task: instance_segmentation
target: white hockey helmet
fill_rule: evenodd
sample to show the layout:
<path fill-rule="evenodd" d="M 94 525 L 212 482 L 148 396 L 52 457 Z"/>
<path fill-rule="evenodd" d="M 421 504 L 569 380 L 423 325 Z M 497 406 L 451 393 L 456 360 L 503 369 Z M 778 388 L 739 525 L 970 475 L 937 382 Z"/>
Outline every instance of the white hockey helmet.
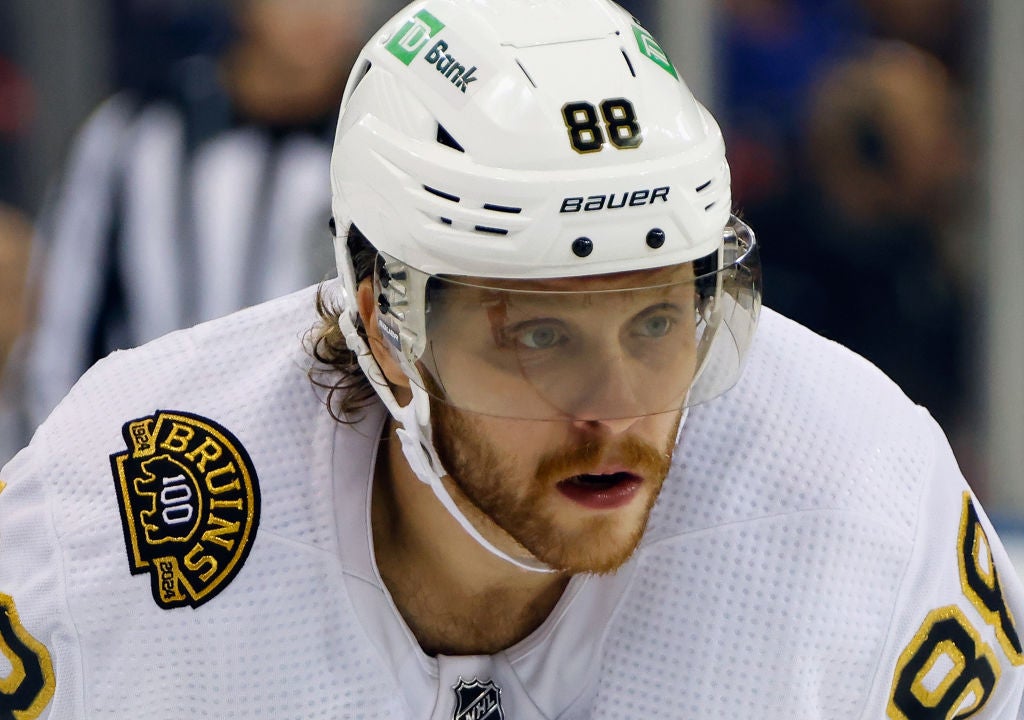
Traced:
<path fill-rule="evenodd" d="M 720 130 L 710 114 L 696 101 L 659 44 L 633 17 L 609 0 L 419 0 L 401 11 L 368 43 L 357 60 L 343 100 L 331 168 L 338 268 L 347 299 L 340 326 L 385 403 L 406 430 L 402 440 L 411 465 L 451 509 L 436 476 L 443 473 L 430 437 L 430 396 L 471 412 L 539 420 L 572 418 L 578 398 L 593 395 L 594 376 L 579 370 L 596 364 L 585 342 L 569 352 L 565 325 L 531 326 L 509 319 L 519 313 L 543 314 L 563 303 L 577 319 L 588 308 L 602 314 L 624 297 L 646 309 L 625 319 L 623 333 L 646 345 L 632 353 L 619 411 L 623 416 L 674 411 L 719 394 L 735 382 L 756 323 L 760 294 L 756 245 L 750 229 L 731 215 L 730 177 Z M 345 235 L 354 224 L 380 253 L 374 277 L 380 328 L 412 383 L 413 403 L 399 406 L 357 332 L 356 278 Z M 651 354 L 648 346 L 670 326 L 680 326 L 689 338 Z M 689 307 L 689 320 L 647 314 L 646 308 L 676 304 Z M 493 371 L 517 376 L 528 390 L 520 392 L 495 383 Z M 440 313 L 441 298 L 463 300 L 457 313 Z M 482 373 L 466 372 L 465 353 L 490 369 Z M 466 341 L 459 358 L 444 344 Z M 538 363 L 535 350 L 552 350 Z"/>
<path fill-rule="evenodd" d="M 426 273 L 515 278 L 578 276 L 688 262 L 717 250 L 730 212 L 729 172 L 719 127 L 704 108 L 697 103 L 656 41 L 623 10 L 607 0 L 428 0 L 410 5 L 373 38 L 360 55 L 345 93 L 332 166 L 335 217 L 340 229 L 353 220 L 378 249 Z M 574 243 L 582 236 L 591 240 L 589 255 Z M 663 232 L 664 241 L 647 242 L 653 229 Z"/>

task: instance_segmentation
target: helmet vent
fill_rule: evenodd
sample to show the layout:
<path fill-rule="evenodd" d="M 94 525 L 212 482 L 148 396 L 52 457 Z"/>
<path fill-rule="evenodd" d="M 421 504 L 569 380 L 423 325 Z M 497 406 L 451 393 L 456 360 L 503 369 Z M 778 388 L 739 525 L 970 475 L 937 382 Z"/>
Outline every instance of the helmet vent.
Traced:
<path fill-rule="evenodd" d="M 477 225 L 474 229 L 479 232 L 500 235 L 508 235 L 509 231 L 506 229 L 489 227 L 485 226 Z"/>
<path fill-rule="evenodd" d="M 520 69 L 534 88 L 538 88 L 536 84 L 525 68 L 517 58 L 516 62 Z"/>
<path fill-rule="evenodd" d="M 635 79 L 636 73 L 633 65 L 624 47 L 622 50 L 622 54 L 625 60 L 631 74 Z"/>
<path fill-rule="evenodd" d="M 438 124 L 436 138 L 438 143 L 458 151 L 465 153 L 464 149 L 442 125 Z"/>
<path fill-rule="evenodd" d="M 372 61 L 366 60 L 363 65 L 360 69 L 355 81 L 350 92 L 354 92 L 354 91 L 359 85 L 366 76 L 372 66 Z"/>
<path fill-rule="evenodd" d="M 522 208 L 504 206 L 487 203 L 483 205 L 484 209 L 493 211 L 514 214 L 518 214 L 522 212 Z"/>
<path fill-rule="evenodd" d="M 709 191 L 713 191 L 714 178 L 712 178 L 699 186 L 695 190 L 698 195 L 704 194 L 706 197 L 709 193 Z M 708 212 L 715 207 L 718 201 L 717 199 L 713 199 L 710 203 L 705 206 L 704 211 Z M 713 193 L 711 197 L 714 197 Z"/>
<path fill-rule="evenodd" d="M 424 190 L 434 195 L 450 201 L 456 203 L 460 202 L 460 197 L 453 195 L 431 187 L 423 185 Z"/>

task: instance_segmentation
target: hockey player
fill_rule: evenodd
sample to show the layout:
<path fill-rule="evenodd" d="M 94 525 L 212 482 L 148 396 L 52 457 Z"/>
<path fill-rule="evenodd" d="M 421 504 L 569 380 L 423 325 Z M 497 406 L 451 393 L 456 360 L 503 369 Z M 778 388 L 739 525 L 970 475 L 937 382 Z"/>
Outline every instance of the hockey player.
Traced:
<path fill-rule="evenodd" d="M 406 718 L 1014 718 L 1022 695 L 1021 589 L 1004 552 L 933 420 L 868 363 L 760 306 L 760 274 L 754 233 L 730 212 L 729 174 L 719 131 L 652 36 L 608 0 L 420 0 L 388 23 L 364 50 L 346 90 L 331 167 L 339 280 L 112 356 L 92 369 L 5 470 L 0 505 L 0 644 L 13 669 L 0 684 L 0 715 L 22 718 L 145 717 Z"/>

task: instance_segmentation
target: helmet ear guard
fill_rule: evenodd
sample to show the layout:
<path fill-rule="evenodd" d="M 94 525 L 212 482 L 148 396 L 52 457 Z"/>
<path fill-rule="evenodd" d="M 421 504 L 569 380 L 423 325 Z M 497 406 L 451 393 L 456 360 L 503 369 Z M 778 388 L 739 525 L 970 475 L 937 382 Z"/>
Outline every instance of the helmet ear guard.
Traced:
<path fill-rule="evenodd" d="M 425 311 L 427 278 L 419 273 L 410 272 L 406 265 L 396 260 L 386 260 L 383 255 L 379 255 L 375 265 L 374 288 L 378 311 L 378 324 L 382 333 L 397 352 L 406 374 L 416 373 L 415 364 L 426 348 Z"/>

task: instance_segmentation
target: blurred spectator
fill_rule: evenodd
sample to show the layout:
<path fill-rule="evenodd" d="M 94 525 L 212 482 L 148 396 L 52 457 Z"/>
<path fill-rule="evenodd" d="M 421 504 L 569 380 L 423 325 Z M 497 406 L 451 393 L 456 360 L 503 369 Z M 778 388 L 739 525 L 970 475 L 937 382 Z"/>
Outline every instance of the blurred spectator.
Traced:
<path fill-rule="evenodd" d="M 14 351 L 17 338 L 21 335 L 27 315 L 25 283 L 29 262 L 31 230 L 29 222 L 23 214 L 11 207 L 0 203 L 0 367 L 0 467 L 4 464 L 23 443 L 25 429 L 18 409 L 20 404 L 16 395 L 21 387 L 16 383 L 3 381 L 9 376 L 15 374 L 15 365 L 18 354 Z"/>
<path fill-rule="evenodd" d="M 958 98 L 945 67 L 932 55 L 904 43 L 878 41 L 831 71 L 817 87 L 807 120 L 806 181 L 800 238 L 779 239 L 777 258 L 789 270 L 801 270 L 805 279 L 818 273 L 817 297 L 797 297 L 793 292 L 800 284 L 776 288 L 775 304 L 781 311 L 792 311 L 830 337 L 862 353 L 886 371 L 915 400 L 925 405 L 952 436 L 963 419 L 966 386 L 965 329 L 970 254 L 962 255 L 963 238 L 949 238 L 967 206 L 968 148 Z"/>
<path fill-rule="evenodd" d="M 974 337 L 967 321 L 972 303 L 972 248 L 956 230 L 969 219 L 971 152 L 954 72 L 941 60 L 954 58 L 964 12 L 961 0 L 725 0 L 721 46 L 723 77 L 723 128 L 732 161 L 735 197 L 739 208 L 759 231 L 765 266 L 767 304 L 866 356 L 896 380 L 913 400 L 928 406 L 970 464 L 963 437 L 971 422 L 967 349 Z"/>
<path fill-rule="evenodd" d="M 288 292 L 323 278 L 333 267 L 329 232 L 328 166 L 337 108 L 349 68 L 363 42 L 369 4 L 363 0 L 225 0 L 235 22 L 236 35 L 216 56 L 192 56 L 177 64 L 163 82 L 113 96 L 95 111 L 76 138 L 63 175 L 38 223 L 41 258 L 32 279 L 40 301 L 26 361 L 27 414 L 32 425 L 39 423 L 89 365 L 112 350 L 136 345 L 162 334 Z"/>
<path fill-rule="evenodd" d="M 777 198 L 761 227 L 766 267 L 766 303 L 865 356 L 897 381 L 911 398 L 927 407 L 955 441 L 968 421 L 966 346 L 971 337 L 966 327 L 970 268 L 969 248 L 950 239 L 968 204 L 968 146 L 955 89 L 943 65 L 931 55 L 904 43 L 875 41 L 833 68 L 813 86 L 803 124 L 805 143 L 792 161 L 794 170 L 784 197 Z"/>
<path fill-rule="evenodd" d="M 817 88 L 809 110 L 807 126 L 807 151 L 812 178 L 844 222 L 877 226 L 892 222 L 918 222 L 941 227 L 955 218 L 968 169 L 964 125 L 958 111 L 960 102 L 945 66 L 930 54 L 905 43 L 875 41 L 827 75 Z"/>

